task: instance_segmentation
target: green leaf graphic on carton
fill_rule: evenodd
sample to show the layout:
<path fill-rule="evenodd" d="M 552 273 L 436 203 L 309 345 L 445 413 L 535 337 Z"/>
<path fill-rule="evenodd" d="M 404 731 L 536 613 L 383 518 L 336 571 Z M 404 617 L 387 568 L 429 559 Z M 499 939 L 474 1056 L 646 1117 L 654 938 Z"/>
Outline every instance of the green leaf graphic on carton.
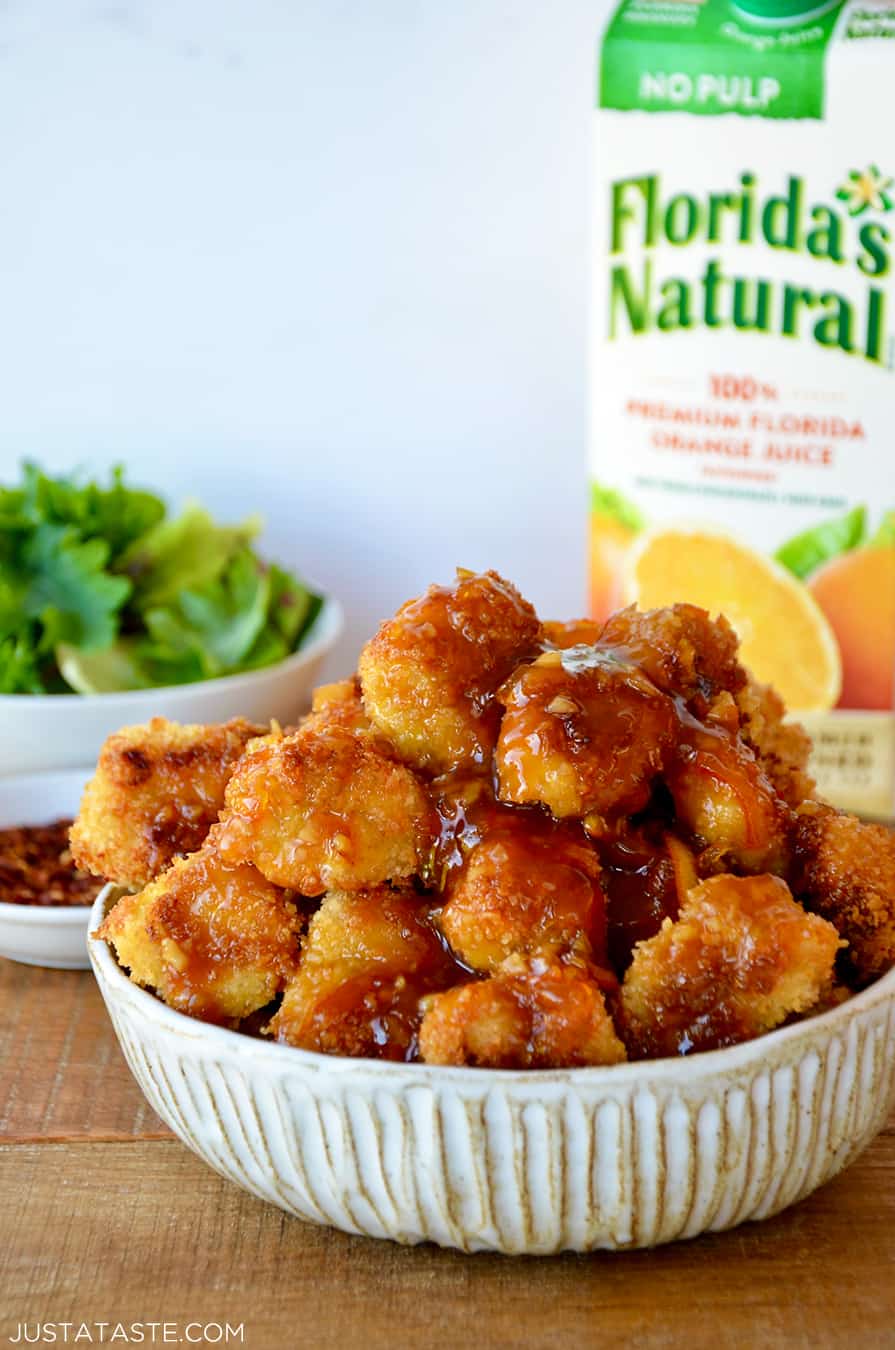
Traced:
<path fill-rule="evenodd" d="M 822 523 L 790 539 L 775 554 L 776 560 L 784 566 L 798 578 L 804 580 L 821 565 L 844 552 L 852 550 L 864 542 L 866 531 L 866 507 L 858 506 L 842 517 Z"/>
<path fill-rule="evenodd" d="M 895 509 L 886 512 L 876 532 L 869 541 L 869 547 L 895 547 Z"/>
<path fill-rule="evenodd" d="M 591 514 L 607 517 L 616 521 L 633 533 L 638 533 L 646 527 L 646 520 L 635 504 L 615 489 L 609 488 L 597 482 L 591 484 Z"/>

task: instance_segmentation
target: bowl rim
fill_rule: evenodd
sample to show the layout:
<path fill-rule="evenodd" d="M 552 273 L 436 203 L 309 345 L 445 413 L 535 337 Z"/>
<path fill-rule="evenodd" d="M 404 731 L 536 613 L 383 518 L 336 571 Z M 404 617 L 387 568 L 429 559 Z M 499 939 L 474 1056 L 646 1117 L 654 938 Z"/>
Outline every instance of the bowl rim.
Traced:
<path fill-rule="evenodd" d="M 125 708 L 157 695 L 204 693 L 210 690 L 235 690 L 258 678 L 298 667 L 330 649 L 344 629 L 344 609 L 334 596 L 324 595 L 322 605 L 301 646 L 280 661 L 248 671 L 190 683 L 154 686 L 144 689 L 117 691 L 94 694 L 0 694 L 0 709 L 29 707 L 38 710 L 49 708 L 100 707 L 118 699 Z"/>
<path fill-rule="evenodd" d="M 589 1088 L 629 1088 L 640 1082 L 652 1085 L 659 1081 L 685 1083 L 732 1074 L 768 1050 L 813 1037 L 819 1030 L 832 1034 L 860 1013 L 888 1000 L 895 1002 L 895 967 L 840 1005 L 821 1013 L 783 1026 L 738 1045 L 682 1057 L 627 1062 L 614 1065 L 517 1070 L 434 1065 L 332 1055 L 302 1049 L 193 1018 L 166 1005 L 158 997 L 130 980 L 105 940 L 95 936 L 111 899 L 127 892 L 110 882 L 98 895 L 92 909 L 87 945 L 97 983 L 127 1000 L 140 1020 L 156 1021 L 163 1030 L 208 1046 L 217 1056 L 250 1057 L 257 1064 L 268 1064 L 281 1072 L 291 1067 L 333 1074 L 369 1074 L 403 1086 L 436 1085 L 439 1081 L 476 1086 L 480 1093 L 490 1083 L 526 1086 L 556 1084 Z"/>
<path fill-rule="evenodd" d="M 58 929 L 86 922 L 92 911 L 93 904 L 62 905 L 43 905 L 19 904 L 0 900 L 0 926 L 10 921 L 14 921 L 25 927 L 39 928 L 44 926 Z"/>

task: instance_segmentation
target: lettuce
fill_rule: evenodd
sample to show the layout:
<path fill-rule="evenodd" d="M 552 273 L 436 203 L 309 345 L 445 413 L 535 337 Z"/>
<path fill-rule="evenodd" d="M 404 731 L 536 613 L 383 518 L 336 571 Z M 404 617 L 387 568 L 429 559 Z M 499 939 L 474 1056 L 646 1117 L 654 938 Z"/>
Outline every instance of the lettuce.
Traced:
<path fill-rule="evenodd" d="M 192 503 L 178 516 L 169 519 L 163 500 L 149 491 L 127 487 L 121 468 L 113 471 L 108 487 L 71 476 L 50 477 L 33 464 L 24 464 L 20 483 L 0 488 L 0 693 L 101 692 L 195 681 L 250 670 L 283 659 L 298 647 L 323 602 L 297 578 L 275 565 L 263 563 L 251 547 L 261 525 L 255 517 L 235 526 L 219 526 L 201 506 Z"/>
<path fill-rule="evenodd" d="M 128 547 L 118 560 L 116 568 L 132 581 L 136 603 L 145 610 L 167 604 L 183 591 L 202 587 L 218 578 L 237 550 L 252 540 L 260 531 L 260 521 L 256 516 L 235 527 L 220 527 L 198 504 L 189 503 L 178 518 L 161 520 Z"/>

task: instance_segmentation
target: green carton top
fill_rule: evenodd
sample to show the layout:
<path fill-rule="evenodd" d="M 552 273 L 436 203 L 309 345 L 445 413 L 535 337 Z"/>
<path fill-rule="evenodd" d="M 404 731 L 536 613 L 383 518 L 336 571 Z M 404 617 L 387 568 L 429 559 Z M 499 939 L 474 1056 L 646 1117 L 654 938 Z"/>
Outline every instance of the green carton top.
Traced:
<path fill-rule="evenodd" d="M 775 118 L 822 118 L 824 114 L 824 71 L 826 52 L 835 30 L 837 41 L 895 38 L 895 5 L 863 5 L 845 0 L 622 0 L 612 15 L 602 43 L 598 102 L 600 107 L 651 112 L 675 111 L 713 117 L 727 113 Z"/>

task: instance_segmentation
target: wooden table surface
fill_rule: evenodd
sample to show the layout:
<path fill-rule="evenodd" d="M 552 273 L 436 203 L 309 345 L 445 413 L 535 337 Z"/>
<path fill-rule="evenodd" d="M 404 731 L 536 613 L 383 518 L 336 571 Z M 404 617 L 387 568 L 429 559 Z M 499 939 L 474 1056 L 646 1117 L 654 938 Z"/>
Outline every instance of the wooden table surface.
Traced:
<path fill-rule="evenodd" d="M 240 1191 L 187 1152 L 145 1104 L 118 1048 L 91 974 L 33 969 L 0 960 L 0 1346 L 51 1323 L 59 1345 L 85 1324 L 97 1345 L 96 1323 L 143 1324 L 144 1345 L 194 1337 L 261 1350 L 289 1347 L 504 1347 L 593 1346 L 895 1347 L 895 1120 L 851 1170 L 789 1212 L 769 1222 L 648 1252 L 528 1260 L 447 1252 L 432 1247 L 404 1248 L 306 1225 Z M 242 1339 L 221 1340 L 226 1324 L 243 1327 Z"/>

